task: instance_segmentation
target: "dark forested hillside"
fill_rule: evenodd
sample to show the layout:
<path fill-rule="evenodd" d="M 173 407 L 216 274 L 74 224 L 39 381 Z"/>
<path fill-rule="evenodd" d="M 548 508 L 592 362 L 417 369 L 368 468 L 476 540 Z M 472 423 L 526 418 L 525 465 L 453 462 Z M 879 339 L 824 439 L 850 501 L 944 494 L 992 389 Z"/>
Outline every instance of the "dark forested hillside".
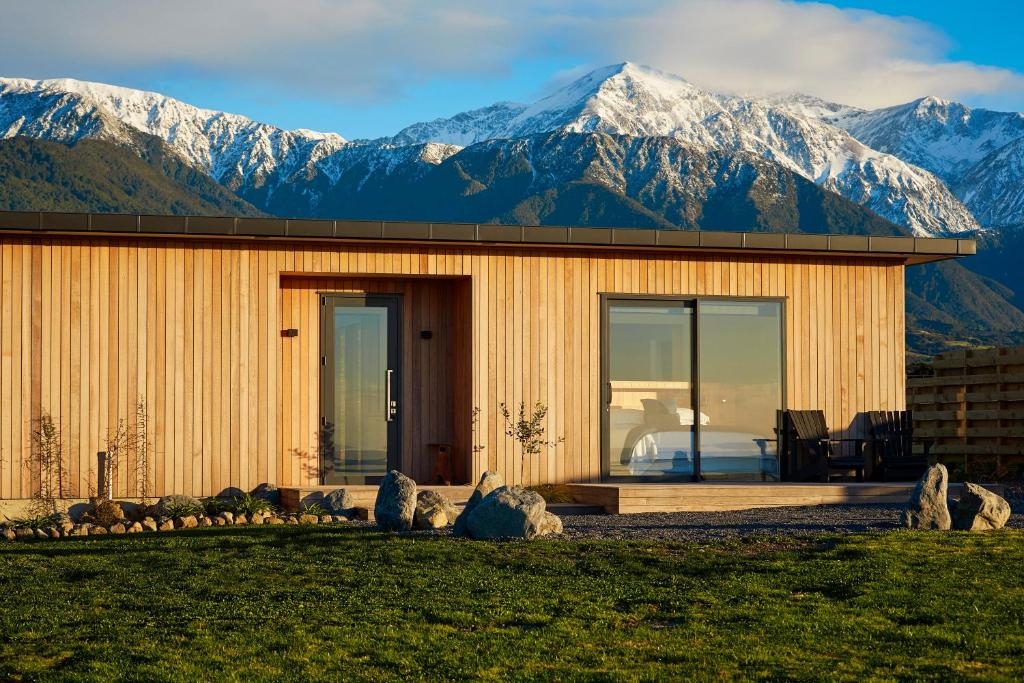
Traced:
<path fill-rule="evenodd" d="M 83 140 L 72 146 L 35 139 L 15 138 L 0 141 L 0 210 L 35 210 L 193 214 L 260 215 L 256 209 L 199 171 L 186 164 L 160 140 L 151 136 L 139 135 L 134 150 L 100 140 Z"/>

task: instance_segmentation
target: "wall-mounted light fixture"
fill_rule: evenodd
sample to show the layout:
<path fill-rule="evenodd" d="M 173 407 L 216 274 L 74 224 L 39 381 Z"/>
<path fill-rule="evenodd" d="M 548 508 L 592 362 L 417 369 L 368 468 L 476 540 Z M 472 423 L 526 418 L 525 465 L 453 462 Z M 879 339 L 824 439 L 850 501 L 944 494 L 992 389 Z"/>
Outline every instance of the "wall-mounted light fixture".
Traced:
<path fill-rule="evenodd" d="M 286 338 L 297 337 L 298 335 L 298 329 L 294 328 L 289 328 L 281 331 L 281 336 Z"/>
<path fill-rule="evenodd" d="M 433 332 L 429 330 L 422 330 L 420 333 L 420 338 L 426 340 L 432 339 L 433 335 Z"/>

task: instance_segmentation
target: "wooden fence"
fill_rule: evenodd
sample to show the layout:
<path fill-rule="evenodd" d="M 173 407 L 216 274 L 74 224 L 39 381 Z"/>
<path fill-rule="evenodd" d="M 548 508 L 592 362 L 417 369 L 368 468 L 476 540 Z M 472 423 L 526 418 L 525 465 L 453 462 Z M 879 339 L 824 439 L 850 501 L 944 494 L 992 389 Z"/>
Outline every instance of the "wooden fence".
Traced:
<path fill-rule="evenodd" d="M 955 351 L 936 356 L 931 365 L 934 376 L 909 378 L 907 384 L 907 406 L 913 411 L 915 436 L 935 439 L 931 450 L 941 462 L 965 475 L 995 479 L 1020 478 L 1024 472 L 1024 347 L 1013 348 Z"/>

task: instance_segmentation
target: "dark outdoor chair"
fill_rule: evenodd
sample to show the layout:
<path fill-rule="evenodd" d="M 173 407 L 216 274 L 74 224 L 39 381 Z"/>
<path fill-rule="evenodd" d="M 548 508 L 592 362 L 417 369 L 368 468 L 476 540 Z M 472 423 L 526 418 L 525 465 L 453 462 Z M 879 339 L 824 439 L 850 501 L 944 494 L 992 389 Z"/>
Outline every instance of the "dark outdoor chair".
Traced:
<path fill-rule="evenodd" d="M 812 480 L 829 481 L 832 471 L 855 471 L 857 481 L 863 481 L 865 467 L 864 440 L 859 438 L 835 439 L 830 435 L 823 412 L 819 410 L 789 410 L 782 413 L 782 426 L 784 450 L 787 455 L 784 477 L 791 480 Z M 853 444 L 853 454 L 847 453 L 840 447 L 847 442 Z"/>
<path fill-rule="evenodd" d="M 921 477 L 927 467 L 932 439 L 914 438 L 913 432 L 912 411 L 871 411 L 867 413 L 871 436 L 871 448 L 874 467 L 873 476 L 885 481 L 894 480 L 915 480 Z M 921 443 L 922 453 L 914 453 L 914 443 Z"/>

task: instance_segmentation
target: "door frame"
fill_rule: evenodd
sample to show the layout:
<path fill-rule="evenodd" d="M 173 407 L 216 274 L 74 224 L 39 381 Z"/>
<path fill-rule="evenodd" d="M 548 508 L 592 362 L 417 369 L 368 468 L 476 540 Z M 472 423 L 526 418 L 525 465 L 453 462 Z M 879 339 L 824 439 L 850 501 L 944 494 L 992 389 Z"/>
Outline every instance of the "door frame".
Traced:
<path fill-rule="evenodd" d="M 599 292 L 600 323 L 600 384 L 599 388 L 601 481 L 612 483 L 669 483 L 683 481 L 701 482 L 700 463 L 701 458 L 700 445 L 701 433 L 700 418 L 700 370 L 699 363 L 700 341 L 700 306 L 703 301 L 774 303 L 780 304 L 780 332 L 781 410 L 788 408 L 787 328 L 788 296 L 679 295 Z M 609 369 L 609 307 L 617 301 L 648 301 L 654 303 L 672 303 L 691 304 L 694 312 L 691 346 L 691 374 L 692 404 L 694 412 L 694 471 L 692 475 L 679 477 L 626 477 L 610 475 L 609 410 L 610 392 Z"/>
<path fill-rule="evenodd" d="M 393 406 L 385 406 L 385 410 L 392 410 L 391 418 L 387 423 L 387 442 L 386 471 L 401 469 L 401 456 L 402 417 L 404 408 L 402 396 L 403 377 L 402 356 L 402 316 L 405 297 L 400 293 L 345 292 L 318 291 L 320 318 L 318 382 L 319 386 L 319 418 L 317 424 L 317 441 L 320 485 L 326 485 L 329 450 L 334 448 L 334 443 L 326 444 L 323 431 L 334 411 L 333 380 L 328 378 L 333 375 L 334 365 L 333 354 L 334 328 L 331 316 L 338 305 L 356 308 L 379 307 L 387 309 L 387 368 L 391 375 L 389 396 Z M 360 477 L 364 484 L 380 483 L 384 474 L 377 476 Z"/>

